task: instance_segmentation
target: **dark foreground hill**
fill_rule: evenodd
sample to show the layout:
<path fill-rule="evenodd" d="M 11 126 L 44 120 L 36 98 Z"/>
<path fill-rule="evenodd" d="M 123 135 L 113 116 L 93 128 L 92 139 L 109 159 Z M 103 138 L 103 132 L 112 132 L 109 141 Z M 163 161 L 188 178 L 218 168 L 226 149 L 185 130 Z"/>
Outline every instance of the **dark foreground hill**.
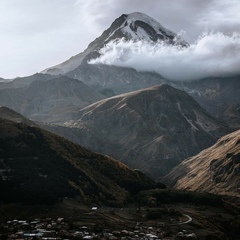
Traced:
<path fill-rule="evenodd" d="M 61 137 L 55 135 L 36 127 L 4 119 L 0 119 L 0 190 L 1 188 L 0 201 L 5 203 L 10 202 L 22 202 L 30 204 L 43 203 L 52 204 L 65 197 L 78 197 L 79 201 L 85 203 L 93 203 L 100 204 L 105 203 L 111 205 L 122 205 L 127 202 L 131 193 L 135 193 L 142 189 L 145 189 L 153 186 L 154 182 L 138 171 L 133 171 L 121 163 L 109 157 L 92 152 Z"/>

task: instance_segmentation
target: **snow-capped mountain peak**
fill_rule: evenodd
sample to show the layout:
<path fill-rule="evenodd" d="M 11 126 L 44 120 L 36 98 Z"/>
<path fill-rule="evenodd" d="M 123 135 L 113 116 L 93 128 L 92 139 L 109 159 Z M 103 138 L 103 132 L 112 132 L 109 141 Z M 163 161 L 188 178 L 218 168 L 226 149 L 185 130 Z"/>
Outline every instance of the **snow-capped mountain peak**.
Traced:
<path fill-rule="evenodd" d="M 75 69 L 82 64 L 83 61 L 91 59 L 94 55 L 96 57 L 96 52 L 98 51 L 108 43 L 114 41 L 118 39 L 122 39 L 134 41 L 144 41 L 155 42 L 162 41 L 167 44 L 177 45 L 184 46 L 188 46 L 187 42 L 181 39 L 178 35 L 164 27 L 158 22 L 149 16 L 145 14 L 138 12 L 127 14 L 123 14 L 113 22 L 109 28 L 102 33 L 102 35 L 89 44 L 88 48 L 83 52 L 77 55 L 72 57 L 68 60 L 60 64 L 42 71 L 42 73 L 46 73 L 54 75 L 61 74 L 65 74 Z"/>
<path fill-rule="evenodd" d="M 130 35 L 132 39 L 137 40 L 156 40 L 157 36 L 154 37 L 153 34 L 155 30 L 155 33 L 155 34 L 162 35 L 162 36 L 167 35 L 174 38 L 176 35 L 172 32 L 169 30 L 165 28 L 158 22 L 152 18 L 145 14 L 137 12 L 133 12 L 135 13 L 128 14 L 126 20 L 122 29 L 122 32 Z M 145 29 L 147 28 L 149 29 L 147 30 Z M 153 29 L 150 29 L 148 28 L 152 28 Z M 150 30 L 154 30 L 154 31 L 152 31 Z"/>
<path fill-rule="evenodd" d="M 185 46 L 189 45 L 185 41 L 181 40 L 179 36 L 173 32 L 164 27 L 158 22 L 154 19 L 147 15 L 143 13 L 137 12 L 127 14 L 123 14 L 120 18 L 116 19 L 108 30 L 110 30 L 107 38 L 106 36 L 104 43 L 105 44 L 112 40 L 122 37 L 127 40 L 140 41 L 142 40 L 147 41 L 154 41 L 152 42 L 160 41 L 164 41 L 165 43 L 181 45 Z"/>

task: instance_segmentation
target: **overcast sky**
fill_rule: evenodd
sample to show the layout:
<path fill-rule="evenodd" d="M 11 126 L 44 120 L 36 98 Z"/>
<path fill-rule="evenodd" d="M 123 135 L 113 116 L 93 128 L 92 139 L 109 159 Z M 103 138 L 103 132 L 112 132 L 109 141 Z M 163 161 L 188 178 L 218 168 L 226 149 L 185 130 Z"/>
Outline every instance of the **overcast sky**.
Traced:
<path fill-rule="evenodd" d="M 184 38 L 190 43 L 194 43 L 204 31 L 212 32 L 220 32 L 230 36 L 234 32 L 240 32 L 240 0 L 130 0 L 0 0 L 0 77 L 5 78 L 13 78 L 19 76 L 27 76 L 41 71 L 46 68 L 60 63 L 79 53 L 85 49 L 89 43 L 101 34 L 104 30 L 110 26 L 113 21 L 123 13 L 139 12 L 143 12 L 154 18 L 164 26 L 177 33 L 184 29 L 185 33 Z"/>

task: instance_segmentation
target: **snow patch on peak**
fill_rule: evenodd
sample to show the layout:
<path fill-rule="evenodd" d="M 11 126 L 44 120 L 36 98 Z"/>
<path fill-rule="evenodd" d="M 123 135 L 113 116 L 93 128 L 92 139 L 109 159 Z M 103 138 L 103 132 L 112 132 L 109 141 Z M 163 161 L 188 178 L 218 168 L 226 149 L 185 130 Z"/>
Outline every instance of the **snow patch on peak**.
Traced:
<path fill-rule="evenodd" d="M 119 30 L 128 38 L 134 41 L 138 41 L 145 40 L 151 42 L 156 42 L 160 40 L 165 42 L 167 43 L 171 43 L 175 45 L 182 45 L 187 46 L 188 44 L 184 41 L 181 38 L 181 37 L 176 34 L 168 29 L 164 27 L 158 22 L 154 19 L 147 15 L 143 13 L 137 12 L 136 12 L 128 14 L 124 14 L 125 20 L 122 24 L 123 25 L 119 26 L 117 30 Z"/>
<path fill-rule="evenodd" d="M 157 32 L 162 29 L 162 30 L 166 30 L 168 32 L 172 34 L 175 34 L 169 30 L 165 28 L 158 22 L 154 19 L 147 15 L 143 13 L 137 12 L 133 12 L 135 13 L 128 14 L 127 17 L 126 21 L 128 24 L 133 23 L 133 24 L 137 21 L 141 21 L 147 23 L 149 25 Z"/>
<path fill-rule="evenodd" d="M 136 21 L 140 21 L 144 22 L 149 25 L 155 30 L 157 34 L 162 34 L 164 32 L 168 35 L 173 35 L 173 36 L 177 35 L 168 29 L 162 26 L 161 24 L 151 17 L 143 13 L 137 12 L 133 12 L 135 13 L 128 14 L 127 17 L 126 21 L 128 24 L 133 23 L 133 27 Z"/>

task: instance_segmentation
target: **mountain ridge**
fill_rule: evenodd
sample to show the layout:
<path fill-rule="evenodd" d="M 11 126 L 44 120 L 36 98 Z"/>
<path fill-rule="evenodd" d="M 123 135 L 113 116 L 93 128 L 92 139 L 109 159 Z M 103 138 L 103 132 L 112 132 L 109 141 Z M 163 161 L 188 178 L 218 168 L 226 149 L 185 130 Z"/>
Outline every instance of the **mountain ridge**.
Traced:
<path fill-rule="evenodd" d="M 43 121 L 55 123 L 62 123 L 71 119 L 78 110 L 98 100 L 105 98 L 102 94 L 96 91 L 79 80 L 73 79 L 63 75 L 51 77 L 40 74 L 39 74 L 21 79 L 24 81 L 19 83 L 15 79 L 16 83 L 12 82 L 4 85 L 2 89 L 0 85 L 0 100 L 1 104 L 14 110 L 35 121 Z"/>

